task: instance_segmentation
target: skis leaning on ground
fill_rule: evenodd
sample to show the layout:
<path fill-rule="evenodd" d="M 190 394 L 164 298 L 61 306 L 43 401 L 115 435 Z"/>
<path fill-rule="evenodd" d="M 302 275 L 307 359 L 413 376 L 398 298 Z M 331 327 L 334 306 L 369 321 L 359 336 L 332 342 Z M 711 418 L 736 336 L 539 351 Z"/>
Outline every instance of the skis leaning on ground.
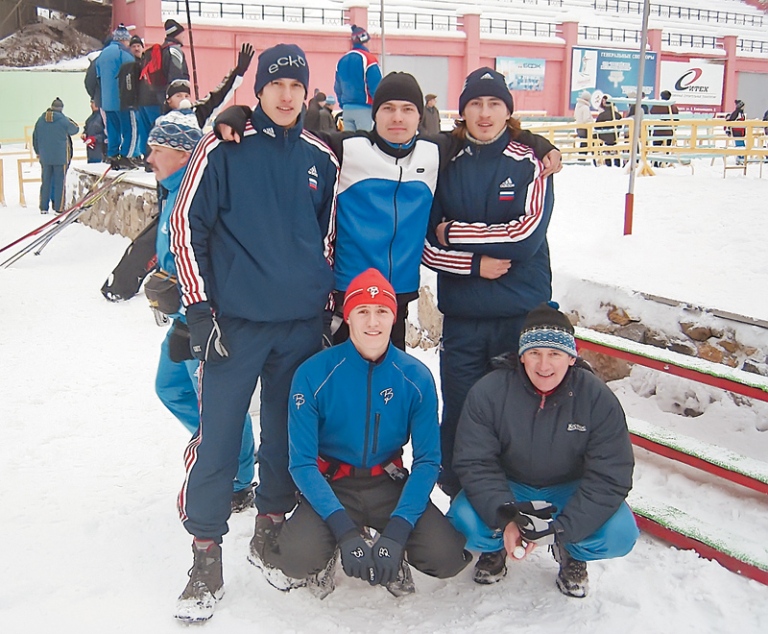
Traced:
<path fill-rule="evenodd" d="M 38 256 L 48 243 L 66 227 L 76 222 L 81 214 L 106 195 L 108 190 L 123 179 L 130 172 L 122 172 L 113 179 L 104 182 L 106 175 L 112 168 L 108 167 L 92 186 L 88 192 L 55 218 L 51 220 L 0 249 L 0 253 L 31 238 L 35 238 L 0 264 L 1 268 L 7 268 L 29 253 L 33 251 Z"/>

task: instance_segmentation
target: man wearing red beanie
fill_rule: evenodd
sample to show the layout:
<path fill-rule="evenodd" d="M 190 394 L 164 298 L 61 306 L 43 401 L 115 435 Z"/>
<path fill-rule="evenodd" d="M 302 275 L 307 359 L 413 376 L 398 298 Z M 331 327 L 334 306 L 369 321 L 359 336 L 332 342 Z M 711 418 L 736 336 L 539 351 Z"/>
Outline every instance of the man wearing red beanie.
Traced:
<path fill-rule="evenodd" d="M 345 574 L 385 587 L 397 597 L 415 590 L 407 561 L 425 574 L 440 578 L 455 576 L 472 558 L 464 549 L 465 540 L 428 499 L 438 476 L 440 457 L 436 390 L 429 368 L 389 343 L 397 306 L 394 289 L 378 270 L 370 268 L 351 280 L 345 296 L 343 314 L 350 331 L 350 340 L 312 356 L 297 369 L 291 388 L 289 419 L 290 472 L 301 494 L 297 508 L 273 540 L 251 543 L 250 561 L 263 570 L 268 581 L 283 590 L 305 586 L 321 598 L 333 591 L 337 548 Z M 410 476 L 402 463 L 403 446 L 411 442 L 413 459 Z M 378 532 L 378 541 L 372 542 L 368 528 Z"/>

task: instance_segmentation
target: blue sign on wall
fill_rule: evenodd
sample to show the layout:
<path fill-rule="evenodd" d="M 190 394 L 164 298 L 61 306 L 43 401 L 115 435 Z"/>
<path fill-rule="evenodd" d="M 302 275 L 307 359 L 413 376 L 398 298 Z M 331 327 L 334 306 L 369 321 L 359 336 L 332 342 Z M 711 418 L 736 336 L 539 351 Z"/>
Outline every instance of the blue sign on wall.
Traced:
<path fill-rule="evenodd" d="M 570 107 L 574 108 L 579 94 L 586 89 L 591 93 L 608 94 L 614 97 L 630 97 L 636 93 L 639 75 L 640 55 L 639 51 L 574 47 L 572 53 L 572 67 L 570 101 Z M 656 52 L 647 52 L 644 71 L 643 90 L 647 98 L 656 98 L 655 87 L 657 56 Z"/>

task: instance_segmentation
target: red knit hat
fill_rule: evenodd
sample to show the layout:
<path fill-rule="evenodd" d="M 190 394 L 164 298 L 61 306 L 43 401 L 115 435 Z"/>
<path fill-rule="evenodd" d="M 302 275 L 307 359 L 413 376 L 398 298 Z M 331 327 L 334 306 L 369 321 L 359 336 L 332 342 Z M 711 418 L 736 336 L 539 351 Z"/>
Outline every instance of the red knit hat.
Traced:
<path fill-rule="evenodd" d="M 381 305 L 387 307 L 395 314 L 397 313 L 397 304 L 395 292 L 392 286 L 380 272 L 374 268 L 370 268 L 351 280 L 345 295 L 343 311 L 344 321 L 348 319 L 350 313 L 356 306 L 368 304 Z"/>

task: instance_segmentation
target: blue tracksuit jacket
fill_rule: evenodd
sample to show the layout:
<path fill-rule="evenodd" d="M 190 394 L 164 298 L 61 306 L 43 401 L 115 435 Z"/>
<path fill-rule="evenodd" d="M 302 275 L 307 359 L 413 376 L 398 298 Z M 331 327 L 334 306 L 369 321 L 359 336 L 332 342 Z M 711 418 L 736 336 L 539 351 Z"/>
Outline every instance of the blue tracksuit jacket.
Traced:
<path fill-rule="evenodd" d="M 120 42 L 111 41 L 102 51 L 94 63 L 101 87 L 101 108 L 106 111 L 121 111 L 118 77 L 119 70 L 125 64 L 135 62 L 135 58 L 127 47 Z"/>
<path fill-rule="evenodd" d="M 203 301 L 210 301 L 218 314 L 258 322 L 280 322 L 315 318 L 323 309 L 333 288 L 332 249 L 335 227 L 335 198 L 339 164 L 329 148 L 313 135 L 302 129 L 302 120 L 289 130 L 276 126 L 258 106 L 247 125 L 241 143 L 222 143 L 211 133 L 203 137 L 191 157 L 170 222 L 171 243 L 185 307 Z"/>
<path fill-rule="evenodd" d="M 352 341 L 348 341 L 312 356 L 297 369 L 292 383 L 288 425 L 289 437 L 290 471 L 298 488 L 323 520 L 343 507 L 317 467 L 318 455 L 361 468 L 368 468 L 385 462 L 397 454 L 410 439 L 413 451 L 412 469 L 398 504 L 392 514 L 405 520 L 413 527 L 425 509 L 438 475 L 440 457 L 436 391 L 432 374 L 422 363 L 390 344 L 384 359 L 377 363 L 366 361 L 357 351 Z"/>
<path fill-rule="evenodd" d="M 72 158 L 72 142 L 70 137 L 79 131 L 79 127 L 60 111 L 49 109 L 38 118 L 33 131 L 33 148 L 41 163 L 47 165 L 68 165 Z"/>
<path fill-rule="evenodd" d="M 371 106 L 374 94 L 382 77 L 380 68 L 375 55 L 369 52 L 364 45 L 356 45 L 353 49 L 341 57 L 337 64 L 334 88 L 339 105 L 343 109 L 345 105 Z"/>
<path fill-rule="evenodd" d="M 523 315 L 551 296 L 551 274 L 546 233 L 554 202 L 552 179 L 540 179 L 541 164 L 530 148 L 510 139 L 506 132 L 492 144 L 480 145 L 466 141 L 463 149 L 453 160 L 441 177 L 431 214 L 423 263 L 437 271 L 439 308 L 447 317 L 484 318 Z M 512 260 L 512 266 L 506 274 L 494 281 L 479 277 L 481 255 Z M 449 220 L 448 247 L 440 246 L 435 235 L 435 226 Z"/>

